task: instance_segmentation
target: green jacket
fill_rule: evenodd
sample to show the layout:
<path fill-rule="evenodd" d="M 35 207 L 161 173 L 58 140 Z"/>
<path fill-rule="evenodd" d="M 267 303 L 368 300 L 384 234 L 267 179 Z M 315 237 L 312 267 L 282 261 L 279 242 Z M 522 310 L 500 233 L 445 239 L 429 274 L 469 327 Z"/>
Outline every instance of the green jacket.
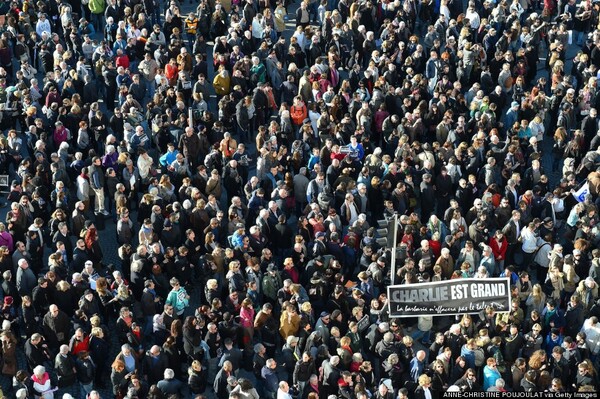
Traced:
<path fill-rule="evenodd" d="M 105 0 L 89 0 L 89 4 L 88 6 L 91 12 L 95 14 L 100 14 L 104 13 L 106 5 Z"/>

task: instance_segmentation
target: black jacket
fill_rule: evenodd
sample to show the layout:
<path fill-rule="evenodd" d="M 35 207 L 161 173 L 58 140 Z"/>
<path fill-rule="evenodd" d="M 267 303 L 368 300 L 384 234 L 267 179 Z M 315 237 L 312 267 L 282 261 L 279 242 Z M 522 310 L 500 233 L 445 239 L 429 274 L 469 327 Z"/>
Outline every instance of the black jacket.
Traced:
<path fill-rule="evenodd" d="M 76 365 L 74 360 L 70 355 L 64 356 L 58 354 L 55 359 L 54 367 L 58 377 L 58 387 L 66 387 L 72 385 L 76 380 Z"/>

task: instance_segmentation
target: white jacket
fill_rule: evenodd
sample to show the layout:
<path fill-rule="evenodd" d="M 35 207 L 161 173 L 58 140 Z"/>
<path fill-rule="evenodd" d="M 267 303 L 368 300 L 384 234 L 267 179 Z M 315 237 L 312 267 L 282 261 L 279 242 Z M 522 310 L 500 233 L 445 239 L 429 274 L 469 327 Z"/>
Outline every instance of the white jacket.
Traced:
<path fill-rule="evenodd" d="M 591 354 L 598 355 L 600 352 L 600 326 L 597 322 L 595 326 L 591 326 L 591 319 L 586 319 L 583 325 L 582 330 L 586 335 L 586 342 L 588 346 Z"/>
<path fill-rule="evenodd" d="M 537 248 L 537 239 L 534 233 L 527 228 L 523 228 L 521 231 L 522 245 L 522 250 L 527 253 L 530 254 L 534 252 Z"/>

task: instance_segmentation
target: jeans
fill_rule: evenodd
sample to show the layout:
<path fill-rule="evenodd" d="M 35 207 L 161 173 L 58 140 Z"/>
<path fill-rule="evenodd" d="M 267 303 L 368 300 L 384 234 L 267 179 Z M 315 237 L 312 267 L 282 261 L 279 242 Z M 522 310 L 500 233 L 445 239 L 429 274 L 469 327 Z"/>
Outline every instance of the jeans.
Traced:
<path fill-rule="evenodd" d="M 86 398 L 89 393 L 93 390 L 93 382 L 92 382 L 85 384 L 81 382 L 78 384 L 80 384 L 81 398 Z"/>
<path fill-rule="evenodd" d="M 315 2 L 309 3 L 308 8 L 307 7 L 309 14 L 309 19 L 315 23 L 318 21 L 318 4 L 315 0 Z"/>
<path fill-rule="evenodd" d="M 431 331 L 422 331 L 418 329 L 416 331 L 412 333 L 411 337 L 415 340 L 420 340 L 421 342 L 428 343 L 430 340 Z"/>
<path fill-rule="evenodd" d="M 156 85 L 155 81 L 151 81 L 145 80 L 146 84 L 146 92 L 148 97 L 152 100 L 156 92 Z"/>

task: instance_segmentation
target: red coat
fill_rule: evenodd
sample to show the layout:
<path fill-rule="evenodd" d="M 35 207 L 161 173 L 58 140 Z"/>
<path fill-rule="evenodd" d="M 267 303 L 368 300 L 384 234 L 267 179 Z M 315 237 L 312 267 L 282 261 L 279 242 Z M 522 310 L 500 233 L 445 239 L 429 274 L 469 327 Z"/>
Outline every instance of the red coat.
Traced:
<path fill-rule="evenodd" d="M 441 253 L 442 246 L 440 241 L 430 240 L 428 240 L 429 244 L 430 247 L 436 259 L 440 257 Z"/>
<path fill-rule="evenodd" d="M 489 242 L 489 246 L 491 247 L 492 251 L 493 254 L 496 261 L 500 261 L 505 259 L 508 246 L 508 242 L 506 238 L 507 237 L 503 237 L 501 242 L 499 244 L 495 237 L 492 237 Z"/>

